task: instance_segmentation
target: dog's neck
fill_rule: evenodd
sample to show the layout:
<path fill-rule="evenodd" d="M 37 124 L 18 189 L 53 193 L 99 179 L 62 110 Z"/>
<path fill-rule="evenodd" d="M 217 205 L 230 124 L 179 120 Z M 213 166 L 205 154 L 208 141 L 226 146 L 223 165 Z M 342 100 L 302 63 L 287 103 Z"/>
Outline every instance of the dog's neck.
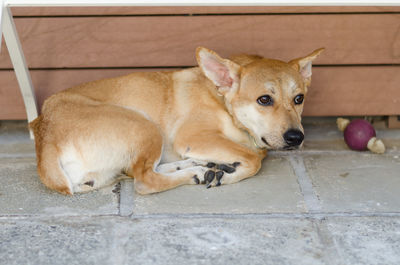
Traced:
<path fill-rule="evenodd" d="M 257 143 L 255 139 L 248 131 L 249 130 L 245 130 L 241 129 L 246 132 L 250 140 L 253 144 L 255 148 L 260 149 L 265 149 L 265 147 L 260 147 Z"/>

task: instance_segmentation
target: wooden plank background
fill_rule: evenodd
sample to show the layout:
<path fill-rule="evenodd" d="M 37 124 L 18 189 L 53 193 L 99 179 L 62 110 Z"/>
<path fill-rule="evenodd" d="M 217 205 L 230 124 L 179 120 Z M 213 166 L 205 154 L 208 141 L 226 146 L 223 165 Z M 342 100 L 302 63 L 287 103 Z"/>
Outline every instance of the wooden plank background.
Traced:
<path fill-rule="evenodd" d="M 286 60 L 305 55 L 318 47 L 325 47 L 326 51 L 315 63 L 312 83 L 304 114 L 308 116 L 359 115 L 400 115 L 400 7 L 136 7 L 92 8 L 13 8 L 17 28 L 31 73 L 39 105 L 51 94 L 82 82 L 125 74 L 136 71 L 178 68 L 195 65 L 194 49 L 199 45 L 213 49 L 224 56 L 243 52 L 262 55 L 266 57 Z M 7 51 L 3 48 L 0 55 L 0 119 L 26 119 L 24 108 Z"/>

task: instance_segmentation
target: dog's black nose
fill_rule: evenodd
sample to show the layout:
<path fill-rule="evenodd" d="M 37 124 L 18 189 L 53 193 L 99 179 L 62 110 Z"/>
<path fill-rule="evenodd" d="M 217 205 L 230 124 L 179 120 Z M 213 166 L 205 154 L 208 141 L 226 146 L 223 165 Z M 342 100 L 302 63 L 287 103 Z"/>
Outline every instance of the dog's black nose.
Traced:
<path fill-rule="evenodd" d="M 283 136 L 283 137 L 286 143 L 290 146 L 298 146 L 302 143 L 304 139 L 304 135 L 300 130 L 296 129 L 289 129 L 288 132 L 287 130 Z"/>

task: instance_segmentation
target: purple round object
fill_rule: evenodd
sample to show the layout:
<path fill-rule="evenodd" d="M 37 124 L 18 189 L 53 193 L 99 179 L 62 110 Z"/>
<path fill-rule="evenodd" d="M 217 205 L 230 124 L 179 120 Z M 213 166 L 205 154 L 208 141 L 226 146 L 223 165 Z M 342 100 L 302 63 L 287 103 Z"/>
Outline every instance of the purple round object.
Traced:
<path fill-rule="evenodd" d="M 375 130 L 371 124 L 367 121 L 362 119 L 358 119 L 350 122 L 346 128 L 344 132 L 344 137 L 345 141 L 350 148 L 354 150 L 358 150 L 361 151 L 367 149 L 367 146 L 368 142 L 371 138 L 376 136 L 376 134 Z"/>

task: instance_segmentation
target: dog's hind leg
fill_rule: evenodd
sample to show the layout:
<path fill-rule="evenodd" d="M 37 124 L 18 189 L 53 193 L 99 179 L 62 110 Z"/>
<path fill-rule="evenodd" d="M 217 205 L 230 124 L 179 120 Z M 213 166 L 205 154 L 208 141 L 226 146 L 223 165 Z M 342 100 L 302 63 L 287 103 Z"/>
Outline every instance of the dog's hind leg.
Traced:
<path fill-rule="evenodd" d="M 115 172 L 88 172 L 83 178 L 80 183 L 74 186 L 74 192 L 80 193 L 87 192 L 101 188 L 112 184 L 123 179 L 129 178 L 129 177 L 121 173 Z"/>

